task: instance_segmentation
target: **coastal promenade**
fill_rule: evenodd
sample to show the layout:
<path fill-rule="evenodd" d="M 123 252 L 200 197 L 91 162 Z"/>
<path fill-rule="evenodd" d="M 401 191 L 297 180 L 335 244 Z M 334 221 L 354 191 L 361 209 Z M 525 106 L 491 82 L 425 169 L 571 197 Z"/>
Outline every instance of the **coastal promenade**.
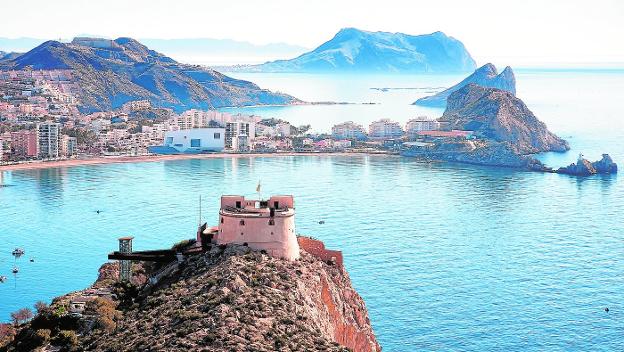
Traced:
<path fill-rule="evenodd" d="M 370 155 L 396 155 L 391 153 L 381 151 L 377 152 L 363 151 L 352 151 L 348 152 L 294 152 L 272 153 L 225 153 L 203 154 L 154 155 L 128 156 L 120 156 L 96 157 L 81 159 L 72 159 L 48 161 L 37 161 L 20 163 L 16 164 L 0 165 L 0 172 L 5 171 L 30 170 L 52 168 L 119 163 L 129 163 L 152 162 L 175 160 L 200 159 L 223 158 L 271 157 L 310 156 L 353 156 L 365 154 Z"/>

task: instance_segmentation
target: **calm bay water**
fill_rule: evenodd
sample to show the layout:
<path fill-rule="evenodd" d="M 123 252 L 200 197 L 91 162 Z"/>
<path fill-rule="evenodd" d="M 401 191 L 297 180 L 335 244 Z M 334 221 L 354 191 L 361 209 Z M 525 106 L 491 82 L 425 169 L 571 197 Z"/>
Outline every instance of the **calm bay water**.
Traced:
<path fill-rule="evenodd" d="M 198 218 L 198 194 L 203 195 L 204 220 L 216 224 L 219 196 L 223 193 L 252 195 L 258 180 L 262 180 L 264 194 L 293 193 L 296 198 L 298 232 L 320 238 L 331 248 L 342 249 L 354 285 L 366 302 L 375 331 L 385 351 L 446 350 L 591 350 L 620 351 L 624 349 L 624 227 L 621 220 L 624 207 L 624 183 L 616 176 L 581 178 L 459 165 L 417 163 L 410 158 L 375 156 L 302 156 L 210 159 L 1 172 L 0 197 L 0 274 L 10 277 L 0 288 L 0 320 L 8 320 L 10 311 L 89 285 L 119 236 L 135 235 L 135 249 L 166 247 L 181 239 L 193 237 Z M 606 150 L 621 164 L 624 160 L 623 130 L 616 99 L 624 93 L 624 74 L 617 72 L 519 72 L 519 95 L 552 130 L 570 140 L 574 151 L 564 154 L 545 155 L 541 158 L 554 166 L 575 160 L 577 150 L 593 158 Z M 254 78 L 262 86 L 287 91 L 303 99 L 348 100 L 378 101 L 382 104 L 258 109 L 265 115 L 313 125 L 316 130 L 327 130 L 335 121 L 352 120 L 364 123 L 382 116 L 402 121 L 424 111 L 406 104 L 417 97 L 414 90 L 374 91 L 369 87 L 418 87 L 404 77 L 386 78 L 370 77 L 353 81 L 316 78 L 307 84 L 301 76 L 259 75 Z M 28 251 L 17 263 L 21 270 L 15 279 L 9 272 L 15 262 L 9 252 L 18 245 Z M 419 86 L 449 85 L 451 77 L 420 77 Z M 314 119 L 302 121 L 301 114 Z"/>

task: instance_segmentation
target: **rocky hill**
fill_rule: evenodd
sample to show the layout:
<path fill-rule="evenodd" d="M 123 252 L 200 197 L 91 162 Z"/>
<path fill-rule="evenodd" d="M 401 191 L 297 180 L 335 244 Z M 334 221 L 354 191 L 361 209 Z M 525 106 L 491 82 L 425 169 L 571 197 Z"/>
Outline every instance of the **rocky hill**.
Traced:
<path fill-rule="evenodd" d="M 177 111 L 193 108 L 206 109 L 219 107 L 272 104 L 288 104 L 298 101 L 291 96 L 262 89 L 250 82 L 232 78 L 210 69 L 198 66 L 182 64 L 143 45 L 137 41 L 130 38 L 120 38 L 108 41 L 95 38 L 86 38 L 91 40 L 75 40 L 71 43 L 63 43 L 56 41 L 48 41 L 25 53 L 9 60 L 0 61 L 0 69 L 70 69 L 75 71 L 74 76 L 82 90 L 78 96 L 82 112 L 89 112 L 114 109 L 131 100 L 150 100 L 154 106 L 171 108 Z"/>
<path fill-rule="evenodd" d="M 440 32 L 416 36 L 400 33 L 376 32 L 365 31 L 354 28 L 346 28 L 341 30 L 330 40 L 311 51 L 289 60 L 278 60 L 259 65 L 241 67 L 237 68 L 242 71 L 277 72 L 388 72 L 426 73 L 470 72 L 475 69 L 476 65 L 474 60 L 461 42 Z"/>
<path fill-rule="evenodd" d="M 568 143 L 548 130 L 545 124 L 536 117 L 521 100 L 517 98 L 510 92 L 494 88 L 487 88 L 474 84 L 469 84 L 452 93 L 449 97 L 446 110 L 440 120 L 445 123 L 446 129 L 467 130 L 474 131 L 476 136 L 492 142 L 506 143 L 515 154 L 523 155 L 551 151 L 563 152 L 570 149 Z"/>
<path fill-rule="evenodd" d="M 421 98 L 412 104 L 417 105 L 435 107 L 445 107 L 447 102 L 447 98 L 454 92 L 471 83 L 484 87 L 496 88 L 507 91 L 515 95 L 516 93 L 516 83 L 515 76 L 512 69 L 508 66 L 499 74 L 496 68 L 493 64 L 489 63 L 474 71 L 471 75 L 467 77 L 459 83 L 445 90 L 434 95 Z"/>
<path fill-rule="evenodd" d="M 162 267 L 143 268 L 135 276 L 135 282 L 143 282 L 148 277 L 159 278 L 144 286 L 113 284 L 111 277 L 116 275 L 115 264 L 102 268 L 97 286 L 99 291 L 108 286 L 114 291 L 113 301 L 98 298 L 90 302 L 80 317 L 58 314 L 62 305 L 73 299 L 60 298 L 30 322 L 21 327 L 14 341 L 4 349 L 12 351 L 28 346 L 55 346 L 73 350 L 102 351 L 296 351 L 381 351 L 372 330 L 364 302 L 353 288 L 343 267 L 333 262 L 324 262 L 305 252 L 299 260 L 291 261 L 276 259 L 242 246 L 213 247 L 209 252 L 188 257 L 181 263 L 172 263 Z M 66 321 L 72 316 L 75 322 Z"/>

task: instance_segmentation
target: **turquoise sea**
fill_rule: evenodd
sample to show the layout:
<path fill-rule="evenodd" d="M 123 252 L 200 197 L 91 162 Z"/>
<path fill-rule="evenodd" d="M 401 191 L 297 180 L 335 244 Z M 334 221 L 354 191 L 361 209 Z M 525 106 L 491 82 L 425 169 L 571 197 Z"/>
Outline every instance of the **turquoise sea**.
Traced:
<path fill-rule="evenodd" d="M 322 239 L 328 247 L 342 250 L 354 286 L 366 302 L 374 330 L 385 351 L 455 350 L 488 351 L 624 351 L 624 183 L 619 176 L 574 177 L 463 165 L 419 163 L 408 157 L 352 156 L 247 157 L 89 166 L 1 172 L 0 203 L 0 274 L 10 277 L 0 288 L 0 320 L 8 320 L 10 312 L 70 291 L 81 289 L 94 281 L 107 253 L 117 247 L 116 237 L 134 235 L 134 249 L 164 248 L 181 239 L 193 237 L 198 219 L 198 195 L 203 195 L 203 220 L 216 224 L 219 196 L 225 193 L 253 196 L 257 182 L 262 181 L 264 194 L 289 193 L 295 195 L 298 232 Z M 571 142 L 572 152 L 539 156 L 553 167 L 574 161 L 579 150 L 593 160 L 606 151 L 624 168 L 624 131 L 619 100 L 624 94 L 624 71 L 527 71 L 517 71 L 518 95 L 554 131 Z M 251 108 L 240 110 L 288 120 L 296 124 L 311 123 L 315 130 L 326 131 L 335 123 L 351 119 L 365 124 L 382 116 L 402 121 L 421 114 L 437 116 L 442 112 L 408 105 L 430 87 L 450 86 L 459 77 L 443 76 L 330 76 L 250 74 L 237 76 L 250 79 L 264 87 L 284 91 L 306 100 L 373 102 L 380 104 Z M 18 245 L 27 251 L 17 262 L 21 272 L 15 277 L 10 273 L 15 261 L 9 252 Z M 379 91 L 372 87 L 426 88 Z"/>

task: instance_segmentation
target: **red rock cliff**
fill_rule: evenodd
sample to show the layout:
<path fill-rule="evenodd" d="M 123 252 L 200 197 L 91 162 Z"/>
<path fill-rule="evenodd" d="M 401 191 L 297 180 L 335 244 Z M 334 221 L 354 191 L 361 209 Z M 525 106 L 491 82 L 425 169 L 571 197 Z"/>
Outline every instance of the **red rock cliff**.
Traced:
<path fill-rule="evenodd" d="M 102 319 L 92 312 L 79 318 L 83 323 L 77 324 L 76 338 L 70 347 L 76 350 L 99 351 L 316 351 L 341 351 L 372 352 L 381 350 L 373 332 L 364 302 L 351 285 L 348 274 L 335 258 L 338 252 L 322 250 L 315 241 L 316 256 L 302 250 L 301 258 L 295 261 L 280 260 L 242 246 L 233 245 L 214 247 L 208 252 L 188 257 L 181 263 L 171 263 L 162 268 L 141 268 L 146 277 L 155 275 L 159 278 L 139 290 L 115 290 L 118 301 L 112 302 L 113 310 L 103 310 L 111 320 L 106 324 L 98 324 Z M 105 265 L 100 272 L 98 286 L 115 285 L 112 280 L 117 272 L 115 265 Z M 31 336 L 41 327 L 26 325 L 19 336 Z M 327 261 L 318 258 L 326 254 L 332 254 Z M 17 346 L 24 341 L 17 339 L 11 346 Z M 57 299 L 53 305 L 66 304 Z M 59 307 L 53 306 L 51 311 L 60 311 Z M 46 327 L 55 332 L 60 329 Z M 59 341 L 52 336 L 51 341 Z"/>

